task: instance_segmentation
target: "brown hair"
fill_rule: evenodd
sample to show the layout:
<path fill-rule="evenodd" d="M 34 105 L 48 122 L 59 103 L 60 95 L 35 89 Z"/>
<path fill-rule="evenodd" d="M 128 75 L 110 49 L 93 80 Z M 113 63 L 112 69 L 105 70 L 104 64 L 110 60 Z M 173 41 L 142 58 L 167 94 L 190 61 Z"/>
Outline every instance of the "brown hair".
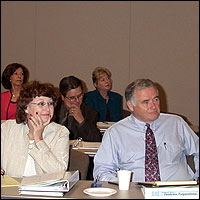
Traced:
<path fill-rule="evenodd" d="M 2 74 L 2 84 L 5 89 L 11 89 L 12 86 L 10 80 L 10 76 L 14 74 L 14 73 L 18 68 L 22 68 L 24 74 L 24 78 L 23 83 L 27 83 L 29 78 L 29 72 L 27 68 L 23 65 L 18 63 L 14 63 L 7 65 L 7 66 L 4 70 Z"/>
<path fill-rule="evenodd" d="M 17 101 L 16 121 L 18 123 L 26 122 L 26 119 L 27 115 L 25 111 L 27 107 L 27 106 L 34 98 L 42 96 L 48 97 L 53 99 L 54 105 L 54 109 L 58 100 L 59 94 L 59 90 L 52 85 L 54 84 L 48 83 L 43 83 L 43 84 L 38 81 L 32 81 L 23 85 L 21 90 L 20 91 L 20 95 Z"/>

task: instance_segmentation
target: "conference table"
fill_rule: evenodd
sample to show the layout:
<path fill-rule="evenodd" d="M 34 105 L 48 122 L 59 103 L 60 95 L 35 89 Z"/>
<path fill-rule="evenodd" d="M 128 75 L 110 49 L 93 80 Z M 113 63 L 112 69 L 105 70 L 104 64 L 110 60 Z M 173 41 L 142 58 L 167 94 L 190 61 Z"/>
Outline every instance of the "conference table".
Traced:
<path fill-rule="evenodd" d="M 103 188 L 111 188 L 116 190 L 117 192 L 114 194 L 110 196 L 102 197 L 91 196 L 87 194 L 84 193 L 83 190 L 90 188 L 93 181 L 83 180 L 79 180 L 71 189 L 69 192 L 65 193 L 63 197 L 40 196 L 26 195 L 20 195 L 18 192 L 18 186 L 8 187 L 1 187 L 1 199 L 34 199 L 62 199 L 73 199 L 71 198 L 78 199 L 106 199 L 144 199 L 144 197 L 141 190 L 139 186 L 132 182 L 130 184 L 130 189 L 126 191 L 123 191 L 118 189 L 118 185 L 111 184 L 107 182 L 101 182 L 103 181 L 98 182 L 101 183 Z M 15 179 L 19 181 L 22 179 Z"/>

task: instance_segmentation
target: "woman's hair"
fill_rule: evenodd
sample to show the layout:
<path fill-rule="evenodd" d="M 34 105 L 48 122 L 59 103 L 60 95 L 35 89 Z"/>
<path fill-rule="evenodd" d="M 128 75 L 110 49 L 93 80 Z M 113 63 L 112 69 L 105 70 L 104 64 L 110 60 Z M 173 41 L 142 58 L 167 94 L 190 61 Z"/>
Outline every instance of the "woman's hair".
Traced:
<path fill-rule="evenodd" d="M 59 95 L 59 91 L 58 88 L 54 87 L 53 84 L 49 83 L 43 83 L 43 84 L 38 81 L 32 81 L 22 85 L 22 89 L 20 91 L 20 95 L 17 101 L 16 120 L 17 124 L 18 123 L 26 122 L 27 115 L 25 111 L 28 105 L 34 98 L 42 96 L 48 97 L 53 99 L 54 105 L 54 109 L 56 105 L 58 100 Z"/>
<path fill-rule="evenodd" d="M 135 107 L 135 91 L 136 89 L 140 90 L 148 88 L 153 87 L 155 88 L 158 94 L 159 94 L 159 91 L 157 86 L 154 82 L 149 79 L 139 79 L 135 80 L 135 81 L 131 83 L 126 87 L 125 94 L 126 101 L 131 101 L 131 102 Z"/>
<path fill-rule="evenodd" d="M 101 76 L 106 73 L 110 79 L 111 77 L 111 73 L 107 68 L 101 67 L 96 67 L 92 73 L 92 77 L 93 83 L 97 83 Z"/>
<path fill-rule="evenodd" d="M 29 78 L 29 72 L 27 68 L 23 65 L 18 63 L 14 63 L 7 65 L 7 66 L 4 70 L 2 74 L 2 84 L 5 89 L 11 89 L 12 86 L 10 80 L 10 76 L 14 74 L 14 73 L 18 68 L 22 68 L 24 74 L 24 78 L 23 83 L 27 83 Z"/>
<path fill-rule="evenodd" d="M 71 89 L 75 89 L 79 87 L 80 86 L 83 91 L 83 86 L 81 80 L 74 76 L 67 76 L 69 77 L 65 77 L 60 81 L 59 86 L 60 93 L 65 97 L 67 92 L 71 90 Z"/>

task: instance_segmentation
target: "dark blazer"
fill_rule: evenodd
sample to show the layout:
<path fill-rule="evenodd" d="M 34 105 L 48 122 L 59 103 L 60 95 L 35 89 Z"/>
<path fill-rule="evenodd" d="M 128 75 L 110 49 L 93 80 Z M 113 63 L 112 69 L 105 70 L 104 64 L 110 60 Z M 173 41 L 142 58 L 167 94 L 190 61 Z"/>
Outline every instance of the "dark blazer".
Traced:
<path fill-rule="evenodd" d="M 96 124 L 98 120 L 98 115 L 96 111 L 89 107 L 84 103 L 81 104 L 81 109 L 84 119 L 85 119 L 83 123 L 79 124 L 74 118 L 73 116 L 67 117 L 67 119 L 61 124 L 68 128 L 70 132 L 69 138 L 72 140 L 76 139 L 79 137 L 80 137 L 84 140 L 82 141 L 95 142 L 100 142 L 102 139 L 102 135 L 96 125 Z M 54 112 L 54 121 L 58 123 L 60 123 L 60 122 L 64 116 L 61 115 L 61 111 L 62 109 L 66 109 L 62 100 L 59 100 Z M 71 118 L 70 121 L 71 121 L 69 126 L 68 120 L 69 122 L 69 118 Z"/>
<path fill-rule="evenodd" d="M 116 92 L 108 91 L 109 100 L 107 104 L 106 105 L 106 100 L 101 96 L 97 89 L 86 93 L 85 92 L 84 98 L 84 102 L 89 106 L 98 112 L 99 116 L 99 121 L 103 122 L 106 121 L 106 116 L 107 108 L 108 108 L 110 115 L 110 121 L 115 122 L 116 122 L 122 119 L 123 108 L 122 103 L 122 96 Z"/>

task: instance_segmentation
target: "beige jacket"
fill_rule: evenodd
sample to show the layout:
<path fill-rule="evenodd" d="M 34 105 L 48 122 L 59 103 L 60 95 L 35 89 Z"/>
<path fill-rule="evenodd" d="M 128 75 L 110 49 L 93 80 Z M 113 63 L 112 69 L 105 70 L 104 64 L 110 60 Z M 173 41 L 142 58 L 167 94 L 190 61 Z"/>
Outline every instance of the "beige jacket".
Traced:
<path fill-rule="evenodd" d="M 69 155 L 69 130 L 65 127 L 56 123 L 52 122 L 45 127 L 43 134 L 43 139 L 33 146 L 29 152 L 29 140 L 28 135 L 29 129 L 27 125 L 22 123 L 17 125 L 16 120 L 8 120 L 1 124 L 1 168 L 5 169 L 5 174 L 14 177 L 22 177 L 24 172 L 28 154 L 35 160 L 35 166 L 37 174 L 56 172 L 67 169 L 68 165 Z"/>

